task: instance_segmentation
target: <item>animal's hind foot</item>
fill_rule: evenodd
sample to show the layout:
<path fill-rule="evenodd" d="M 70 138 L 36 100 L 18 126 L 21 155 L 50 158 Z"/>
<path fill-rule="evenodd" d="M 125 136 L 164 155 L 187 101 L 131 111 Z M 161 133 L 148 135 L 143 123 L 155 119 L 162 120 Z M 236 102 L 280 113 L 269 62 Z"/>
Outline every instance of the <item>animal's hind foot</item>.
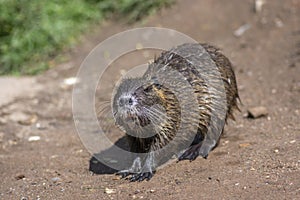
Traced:
<path fill-rule="evenodd" d="M 121 176 L 121 178 L 125 178 L 132 174 L 133 173 L 129 171 L 131 170 L 123 170 L 119 171 L 115 174 Z"/>
<path fill-rule="evenodd" d="M 141 173 L 133 174 L 131 178 L 129 179 L 131 182 L 135 182 L 136 181 L 140 182 L 144 180 L 147 180 L 148 181 L 153 177 L 154 173 L 152 172 L 143 172 Z"/>

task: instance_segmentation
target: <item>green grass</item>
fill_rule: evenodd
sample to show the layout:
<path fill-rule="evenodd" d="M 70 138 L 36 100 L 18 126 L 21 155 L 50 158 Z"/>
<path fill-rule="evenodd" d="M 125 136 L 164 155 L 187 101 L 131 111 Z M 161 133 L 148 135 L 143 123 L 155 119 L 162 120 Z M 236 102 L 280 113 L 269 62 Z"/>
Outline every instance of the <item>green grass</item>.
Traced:
<path fill-rule="evenodd" d="M 137 21 L 150 14 L 162 7 L 170 4 L 172 0 L 72 0 L 12 0 L 0 0 L 0 74 L 13 74 L 18 75 L 23 74 L 27 74 L 31 75 L 36 74 L 49 68 L 49 62 L 57 57 L 64 49 L 68 49 L 73 44 L 75 44 L 81 34 L 94 23 L 99 23 L 103 19 L 111 17 L 124 18 L 129 22 Z"/>

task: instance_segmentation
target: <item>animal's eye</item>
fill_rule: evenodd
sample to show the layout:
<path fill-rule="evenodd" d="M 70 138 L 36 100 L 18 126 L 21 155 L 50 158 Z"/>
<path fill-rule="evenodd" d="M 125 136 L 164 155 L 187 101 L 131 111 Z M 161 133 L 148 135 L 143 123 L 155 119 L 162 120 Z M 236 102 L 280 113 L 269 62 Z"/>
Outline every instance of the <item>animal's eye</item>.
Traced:
<path fill-rule="evenodd" d="M 124 106 L 125 103 L 123 98 L 120 98 L 119 101 L 119 106 Z"/>
<path fill-rule="evenodd" d="M 147 87 L 143 90 L 146 92 L 150 92 L 152 89 L 152 87 L 150 86 Z"/>
<path fill-rule="evenodd" d="M 162 85 L 156 83 L 154 84 L 157 89 L 161 89 L 162 87 Z"/>

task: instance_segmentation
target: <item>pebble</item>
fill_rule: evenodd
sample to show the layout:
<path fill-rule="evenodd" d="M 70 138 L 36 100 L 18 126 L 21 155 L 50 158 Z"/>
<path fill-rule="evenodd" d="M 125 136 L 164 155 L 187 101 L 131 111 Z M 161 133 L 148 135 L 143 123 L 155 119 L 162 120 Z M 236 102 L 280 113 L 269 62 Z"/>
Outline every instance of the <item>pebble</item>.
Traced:
<path fill-rule="evenodd" d="M 241 148 L 245 148 L 251 146 L 251 144 L 249 143 L 243 143 L 239 144 L 240 149 Z"/>
<path fill-rule="evenodd" d="M 138 188 L 134 193 L 135 194 L 137 194 L 141 192 Z"/>
<path fill-rule="evenodd" d="M 23 120 L 18 121 L 19 124 L 27 126 L 34 124 L 38 119 L 37 115 L 32 115 L 29 117 L 27 118 L 29 119 Z"/>
<path fill-rule="evenodd" d="M 121 177 L 119 176 L 115 176 L 111 179 L 114 180 L 121 180 Z"/>
<path fill-rule="evenodd" d="M 55 183 L 61 180 L 59 177 L 55 177 L 50 180 Z"/>
<path fill-rule="evenodd" d="M 276 94 L 277 92 L 277 90 L 276 89 L 272 89 L 271 92 L 272 94 Z"/>
<path fill-rule="evenodd" d="M 279 28 L 283 27 L 284 24 L 283 23 L 281 19 L 277 18 L 276 17 L 275 22 L 276 26 Z"/>
<path fill-rule="evenodd" d="M 30 136 L 28 139 L 29 142 L 36 141 L 38 141 L 42 138 L 39 136 Z"/>
<path fill-rule="evenodd" d="M 234 32 L 234 36 L 238 37 L 242 36 L 245 32 L 251 28 L 251 25 L 249 24 L 245 24 L 241 26 L 236 30 Z"/>
<path fill-rule="evenodd" d="M 265 3 L 265 0 L 255 0 L 254 5 L 254 12 L 258 13 L 262 11 L 262 7 Z"/>
<path fill-rule="evenodd" d="M 62 83 L 60 85 L 61 88 L 65 90 L 69 89 L 74 85 L 79 82 L 79 79 L 76 77 L 70 77 L 65 79 L 64 79 Z"/>
<path fill-rule="evenodd" d="M 256 107 L 253 107 L 248 109 L 248 113 L 247 117 L 250 118 L 255 118 L 253 119 L 268 115 L 268 111 L 266 107 L 260 106 Z"/>
<path fill-rule="evenodd" d="M 296 140 L 292 140 L 288 143 L 292 144 L 296 142 Z"/>
<path fill-rule="evenodd" d="M 19 174 L 15 176 L 16 181 L 17 180 L 20 180 L 25 178 L 25 175 L 23 174 Z"/>
<path fill-rule="evenodd" d="M 41 123 L 36 123 L 35 126 L 38 130 L 45 130 L 47 128 L 45 124 Z"/>
<path fill-rule="evenodd" d="M 64 79 L 63 83 L 66 85 L 73 85 L 77 83 L 78 81 L 79 80 L 75 77 L 72 77 Z"/>
<path fill-rule="evenodd" d="M 105 188 L 105 193 L 108 194 L 112 194 L 116 193 L 116 189 Z"/>

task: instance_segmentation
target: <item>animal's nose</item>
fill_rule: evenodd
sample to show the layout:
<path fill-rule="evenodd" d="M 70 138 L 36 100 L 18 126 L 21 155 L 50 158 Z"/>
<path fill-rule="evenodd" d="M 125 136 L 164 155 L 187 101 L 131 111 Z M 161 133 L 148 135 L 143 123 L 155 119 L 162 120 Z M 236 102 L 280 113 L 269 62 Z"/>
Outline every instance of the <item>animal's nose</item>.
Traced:
<path fill-rule="evenodd" d="M 133 101 L 132 97 L 121 97 L 119 101 L 119 105 L 122 106 L 129 105 L 127 106 L 132 106 L 133 105 Z"/>

